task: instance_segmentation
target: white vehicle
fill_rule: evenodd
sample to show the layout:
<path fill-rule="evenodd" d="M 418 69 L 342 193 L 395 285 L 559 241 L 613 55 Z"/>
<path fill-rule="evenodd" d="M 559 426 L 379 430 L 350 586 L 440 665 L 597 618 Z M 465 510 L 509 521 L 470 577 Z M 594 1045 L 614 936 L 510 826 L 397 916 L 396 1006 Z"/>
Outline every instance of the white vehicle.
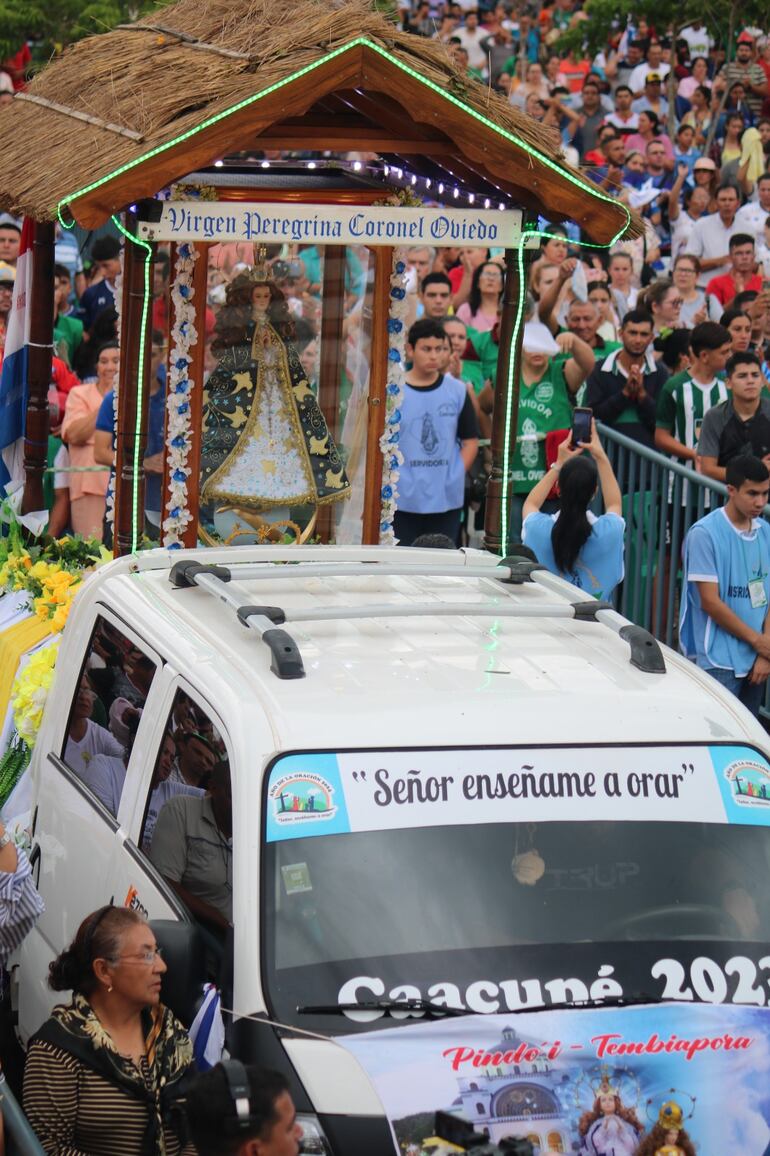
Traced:
<path fill-rule="evenodd" d="M 112 562 L 87 579 L 70 615 L 34 756 L 33 860 L 47 911 L 19 953 L 18 1021 L 23 1040 L 36 1031 L 56 999 L 45 985 L 49 962 L 71 940 L 82 917 L 105 903 L 132 904 L 153 921 L 169 962 L 166 1000 L 188 1022 L 207 974 L 222 984 L 228 1046 L 238 1057 L 285 1070 L 314 1150 L 343 1156 L 384 1155 L 420 1143 L 394 1113 L 356 1049 L 356 1037 L 380 1032 L 396 1048 L 400 1032 L 432 1031 L 446 1007 L 472 1016 L 515 1017 L 523 1009 L 660 1000 L 765 1006 L 770 964 L 770 767 L 767 735 L 734 698 L 687 661 L 617 615 L 532 563 L 469 552 L 271 546 L 141 554 Z M 571 1151 L 574 1104 L 545 1088 L 546 1068 L 535 1065 L 518 1100 L 510 1082 L 524 1078 L 512 1051 L 483 1075 L 492 1092 L 466 1080 L 451 1108 L 496 1138 L 507 1133 L 532 1137 L 540 1151 Z M 232 832 L 217 817 L 209 847 L 170 846 L 163 804 L 180 784 L 186 807 L 201 806 L 208 775 L 223 762 L 230 769 Z"/>

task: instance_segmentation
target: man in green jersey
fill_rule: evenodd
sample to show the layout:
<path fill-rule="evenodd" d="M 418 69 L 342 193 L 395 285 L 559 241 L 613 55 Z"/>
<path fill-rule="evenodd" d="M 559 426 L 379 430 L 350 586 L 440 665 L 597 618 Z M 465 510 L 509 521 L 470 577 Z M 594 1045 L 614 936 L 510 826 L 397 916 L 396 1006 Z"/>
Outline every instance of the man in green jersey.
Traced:
<path fill-rule="evenodd" d="M 727 387 L 724 381 L 724 369 L 731 350 L 731 336 L 727 329 L 715 322 L 704 322 L 693 329 L 690 337 L 691 367 L 669 378 L 658 396 L 656 415 L 655 448 L 684 462 L 697 462 L 697 445 L 704 416 L 711 407 L 727 399 Z"/>
<path fill-rule="evenodd" d="M 539 322 L 530 321 L 524 326 L 517 434 L 512 463 L 513 499 L 511 505 L 510 539 L 516 542 L 521 541 L 521 518 L 524 501 L 534 486 L 546 474 L 545 439 L 550 431 L 571 429 L 574 396 L 596 363 L 591 347 L 571 332 L 560 333 L 555 340 L 546 326 Z M 551 512 L 544 503 L 543 512 Z"/>

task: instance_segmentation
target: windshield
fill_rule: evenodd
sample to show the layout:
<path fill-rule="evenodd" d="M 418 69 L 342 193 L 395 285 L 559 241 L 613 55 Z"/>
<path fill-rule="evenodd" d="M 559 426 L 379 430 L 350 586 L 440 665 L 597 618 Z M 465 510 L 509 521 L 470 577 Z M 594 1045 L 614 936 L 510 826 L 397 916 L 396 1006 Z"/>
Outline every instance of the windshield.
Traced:
<path fill-rule="evenodd" d="M 296 1006 L 370 1002 L 378 998 L 426 998 L 474 1011 L 503 1011 L 563 1001 L 648 994 L 652 997 L 764 1004 L 770 972 L 770 887 L 770 833 L 765 825 L 750 825 L 744 820 L 767 821 L 763 779 L 754 786 L 745 756 L 742 783 L 728 780 L 733 798 L 745 786 L 743 822 L 727 822 L 720 792 L 708 800 L 716 780 L 713 760 L 699 759 L 693 772 L 701 809 L 722 807 L 722 822 L 661 819 L 577 819 L 448 823 L 331 833 L 320 837 L 322 807 L 346 807 L 345 827 L 357 823 L 343 776 L 327 800 L 315 794 L 309 813 L 298 789 L 282 798 L 286 814 L 293 815 L 266 849 L 263 936 L 267 986 L 278 1016 L 308 1026 L 307 1017 L 297 1017 Z M 678 801 L 658 800 L 662 813 L 677 814 Z M 351 1030 L 348 1019 L 338 1026 L 326 1021 L 323 1030 Z M 755 767 L 765 761 L 751 751 Z"/>

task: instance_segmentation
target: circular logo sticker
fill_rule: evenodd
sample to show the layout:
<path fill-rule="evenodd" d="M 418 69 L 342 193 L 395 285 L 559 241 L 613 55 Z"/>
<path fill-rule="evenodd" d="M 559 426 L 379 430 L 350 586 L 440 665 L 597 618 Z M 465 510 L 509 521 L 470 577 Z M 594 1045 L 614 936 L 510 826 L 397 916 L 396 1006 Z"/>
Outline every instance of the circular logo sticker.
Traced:
<path fill-rule="evenodd" d="M 541 382 L 536 388 L 534 395 L 537 400 L 544 403 L 548 403 L 552 400 L 554 391 L 553 385 L 549 382 Z"/>

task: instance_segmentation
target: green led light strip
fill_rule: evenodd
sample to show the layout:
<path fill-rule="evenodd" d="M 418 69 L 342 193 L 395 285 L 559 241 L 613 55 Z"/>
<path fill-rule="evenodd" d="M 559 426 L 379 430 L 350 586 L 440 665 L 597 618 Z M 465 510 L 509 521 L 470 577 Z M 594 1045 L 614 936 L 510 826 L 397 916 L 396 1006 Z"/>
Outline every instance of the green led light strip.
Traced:
<path fill-rule="evenodd" d="M 560 165 L 462 101 L 366 37 L 358 37 L 260 91 L 244 99 L 166 142 L 123 164 L 105 176 L 62 198 L 57 205 L 57 213 L 60 223 L 70 229 L 75 222 L 66 222 L 62 216 L 62 207 L 100 187 L 133 168 L 189 139 L 250 105 L 283 88 L 356 47 L 367 47 L 441 98 L 532 157 L 567 181 L 596 199 L 617 206 L 617 201 L 577 175 L 565 172 Z M 504 450 L 504 474 L 501 522 L 504 551 L 507 545 L 507 533 L 509 520 L 508 473 L 514 355 L 523 317 L 526 288 L 523 278 L 524 266 L 523 249 L 519 247 L 520 299 L 513 334 L 509 363 Z M 113 218 L 121 230 L 134 243 L 141 244 L 149 250 L 145 263 L 145 293 L 142 316 L 142 348 L 140 352 L 139 402 L 141 400 L 144 336 L 149 305 L 149 262 L 151 258 L 151 247 L 128 232 Z M 134 550 L 136 546 L 136 514 L 138 506 L 138 454 L 141 408 L 138 404 L 133 492 L 134 524 Z M 608 244 L 589 246 L 597 248 L 609 248 L 625 233 L 631 218 L 629 210 L 623 205 L 626 220 Z M 530 230 L 522 233 L 521 246 L 530 236 L 546 237 L 550 234 Z"/>
<path fill-rule="evenodd" d="M 113 214 L 112 221 L 121 233 L 131 242 L 145 249 L 144 272 L 144 289 L 139 338 L 139 354 L 137 376 L 137 393 L 134 438 L 134 455 L 132 475 L 132 539 L 131 548 L 133 554 L 137 552 L 140 533 L 139 524 L 139 486 L 141 435 L 141 425 L 144 385 L 145 342 L 151 289 L 150 284 L 150 266 L 152 259 L 152 246 L 126 229 L 118 217 Z M 142 503 L 142 527 L 144 507 Z"/>

